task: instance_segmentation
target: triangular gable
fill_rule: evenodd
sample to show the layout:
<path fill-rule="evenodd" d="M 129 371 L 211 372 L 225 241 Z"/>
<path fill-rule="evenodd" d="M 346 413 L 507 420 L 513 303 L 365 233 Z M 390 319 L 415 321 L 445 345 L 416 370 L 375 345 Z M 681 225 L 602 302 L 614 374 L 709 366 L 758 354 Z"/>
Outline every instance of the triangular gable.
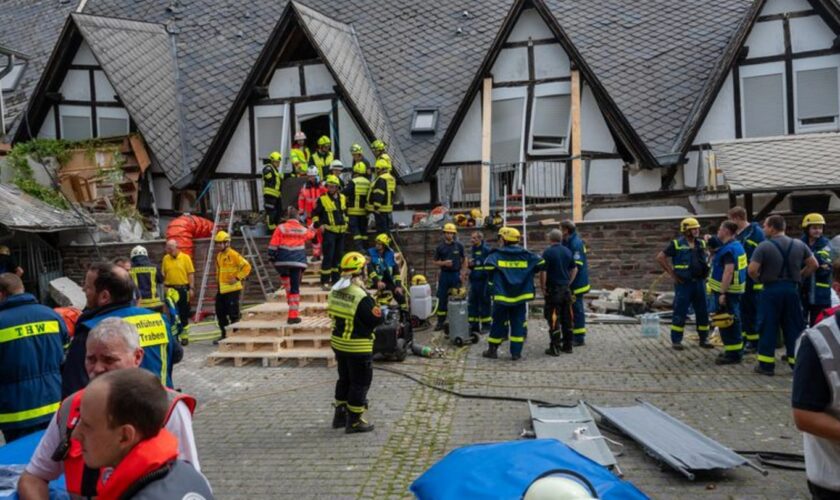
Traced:
<path fill-rule="evenodd" d="M 172 183 L 187 173 L 183 155 L 181 121 L 176 78 L 176 65 L 169 35 L 163 25 L 79 14 L 72 14 L 72 18 L 138 128 L 168 179 Z"/>
<path fill-rule="evenodd" d="M 324 62 L 334 75 L 334 79 L 343 90 L 346 97 L 376 137 L 381 139 L 389 145 L 389 152 L 398 175 L 404 175 L 412 171 L 397 143 L 379 97 L 370 71 L 366 63 L 355 33 L 352 27 L 330 18 L 299 2 L 292 2 L 295 11 L 298 15 L 302 26 L 315 47 L 323 57 Z"/>

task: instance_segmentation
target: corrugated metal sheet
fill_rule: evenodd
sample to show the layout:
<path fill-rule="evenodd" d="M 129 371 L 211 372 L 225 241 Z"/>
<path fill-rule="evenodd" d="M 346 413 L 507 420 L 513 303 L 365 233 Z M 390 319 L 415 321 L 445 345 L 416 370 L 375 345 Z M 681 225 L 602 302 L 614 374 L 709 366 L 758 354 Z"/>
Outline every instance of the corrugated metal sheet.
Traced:
<path fill-rule="evenodd" d="M 0 184 L 0 224 L 14 230 L 33 232 L 53 232 L 71 229 L 76 229 L 94 225 L 93 220 L 84 215 L 84 222 L 73 210 L 65 210 L 54 207 L 22 192 L 14 186 L 4 184 Z"/>

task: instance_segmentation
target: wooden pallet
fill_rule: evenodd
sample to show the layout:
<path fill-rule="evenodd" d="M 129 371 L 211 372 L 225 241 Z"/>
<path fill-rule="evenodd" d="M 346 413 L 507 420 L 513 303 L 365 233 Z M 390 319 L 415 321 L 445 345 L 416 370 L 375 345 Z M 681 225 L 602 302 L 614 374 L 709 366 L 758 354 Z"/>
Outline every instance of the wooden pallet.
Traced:
<path fill-rule="evenodd" d="M 301 302 L 308 302 L 325 303 L 327 300 L 328 292 L 319 287 L 304 286 L 300 290 L 300 298 Z M 281 296 L 275 295 L 271 298 L 271 302 L 286 302 L 285 292 Z"/>
<path fill-rule="evenodd" d="M 272 336 L 255 336 L 233 335 L 224 339 L 219 342 L 219 352 L 230 353 L 245 353 L 256 352 L 277 353 L 282 347 L 282 337 Z"/>
<path fill-rule="evenodd" d="M 258 352 L 217 352 L 209 355 L 207 360 L 208 366 L 216 366 L 228 360 L 233 361 L 233 366 L 238 367 L 246 366 L 251 363 L 259 361 L 263 367 L 273 367 L 280 366 L 284 363 L 295 363 L 300 368 L 313 362 L 323 360 L 329 368 L 335 365 L 335 353 L 329 348 L 311 349 L 295 348 L 272 353 Z"/>
<path fill-rule="evenodd" d="M 249 309 L 245 312 L 247 320 L 262 320 L 266 321 L 279 320 L 286 321 L 288 314 L 288 305 L 284 302 L 268 302 Z M 326 302 L 304 302 L 299 305 L 299 311 L 302 317 L 321 317 L 326 316 Z"/>
<path fill-rule="evenodd" d="M 279 339 L 284 349 L 297 349 L 304 348 L 313 349 L 330 348 L 330 334 L 297 334 L 284 337 Z"/>
<path fill-rule="evenodd" d="M 230 332 L 230 337 L 282 337 L 299 334 L 330 334 L 332 327 L 331 319 L 327 317 L 310 317 L 303 318 L 301 323 L 291 325 L 277 320 L 250 320 L 240 321 L 229 326 Z"/>
<path fill-rule="evenodd" d="M 284 336 L 294 336 L 310 334 L 330 335 L 332 330 L 332 322 L 330 318 L 326 317 L 312 317 L 310 318 L 303 318 L 302 322 L 297 324 L 292 325 L 284 324 L 283 329 Z"/>

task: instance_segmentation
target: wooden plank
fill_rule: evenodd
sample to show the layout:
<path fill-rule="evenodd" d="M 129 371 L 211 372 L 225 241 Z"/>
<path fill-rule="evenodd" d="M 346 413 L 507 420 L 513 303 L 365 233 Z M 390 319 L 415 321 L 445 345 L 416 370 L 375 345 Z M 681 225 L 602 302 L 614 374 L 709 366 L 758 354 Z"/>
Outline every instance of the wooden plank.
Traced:
<path fill-rule="evenodd" d="M 490 209 L 490 179 L 491 173 L 490 169 L 492 137 L 492 92 L 493 82 L 492 77 L 488 77 L 483 80 L 482 103 L 482 146 L 480 187 L 480 209 L 483 217 L 488 217 Z"/>
<path fill-rule="evenodd" d="M 578 69 L 571 70 L 571 113 L 572 117 L 571 138 L 572 171 L 573 217 L 574 222 L 579 222 L 583 220 L 583 180 L 581 164 L 581 127 L 580 118 L 581 110 L 580 97 L 581 93 L 580 84 L 580 74 Z"/>

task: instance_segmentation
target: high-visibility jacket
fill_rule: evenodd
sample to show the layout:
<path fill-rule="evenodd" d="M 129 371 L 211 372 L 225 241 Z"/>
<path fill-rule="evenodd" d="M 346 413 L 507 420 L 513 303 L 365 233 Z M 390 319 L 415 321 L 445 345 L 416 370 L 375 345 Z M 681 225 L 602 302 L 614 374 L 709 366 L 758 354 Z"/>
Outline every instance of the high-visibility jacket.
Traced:
<path fill-rule="evenodd" d="M 74 336 L 76 324 L 82 313 L 81 309 L 71 306 L 55 307 L 53 310 L 62 318 L 68 333 L 68 340 Z"/>
<path fill-rule="evenodd" d="M 163 280 L 160 270 L 154 265 L 147 256 L 140 255 L 131 259 L 132 266 L 130 272 L 131 277 L 139 294 L 138 306 L 142 307 L 151 308 L 158 308 L 162 306 L 163 302 L 159 294 L 159 285 Z"/>
<path fill-rule="evenodd" d="M 324 194 L 318 199 L 312 220 L 315 227 L 323 227 L 323 229 L 330 232 L 339 234 L 347 232 L 347 213 L 346 199 L 343 194 L 338 193 L 337 197 L 333 197 L 328 194 Z"/>
<path fill-rule="evenodd" d="M 326 192 L 326 189 L 317 183 L 310 183 L 308 180 L 300 190 L 298 197 L 298 209 L 305 217 L 310 218 L 315 210 L 318 198 Z"/>
<path fill-rule="evenodd" d="M 216 257 L 216 269 L 219 294 L 225 294 L 243 289 L 242 282 L 251 272 L 251 264 L 235 250 L 229 247 L 223 251 L 218 253 Z M 233 284 L 229 282 L 234 279 L 236 280 Z"/>
<path fill-rule="evenodd" d="M 344 194 L 347 200 L 347 211 L 349 216 L 367 216 L 367 208 L 366 210 L 368 194 L 371 187 L 371 181 L 364 176 L 356 174 L 347 184 L 344 190 Z"/>
<path fill-rule="evenodd" d="M 329 173 L 330 166 L 334 159 L 333 151 L 329 151 L 326 155 L 323 155 L 317 150 L 311 154 L 310 163 L 317 168 L 319 177 L 320 179 L 324 180 Z"/>
<path fill-rule="evenodd" d="M 479 245 L 472 245 L 470 250 L 471 252 L 469 265 L 470 271 L 469 278 L 470 282 L 479 283 L 487 281 L 489 277 L 489 271 L 492 271 L 492 268 L 485 265 L 485 261 L 489 256 L 492 250 L 487 244 L 482 241 Z"/>
<path fill-rule="evenodd" d="M 809 245 L 809 239 L 807 234 L 802 236 L 801 240 L 809 247 L 817 260 L 820 267 L 803 283 L 804 290 L 808 304 L 829 307 L 831 303 L 832 262 L 830 252 L 830 243 L 829 239 L 823 236 L 816 240 L 813 245 Z"/>
<path fill-rule="evenodd" d="M 388 173 L 384 173 L 374 178 L 368 198 L 368 210 L 377 213 L 391 213 L 393 210 L 393 198 L 396 188 L 396 180 Z"/>
<path fill-rule="evenodd" d="M 68 397 L 61 403 L 56 420 L 59 431 L 59 446 L 52 454 L 63 460 L 67 491 L 72 498 L 81 498 L 95 496 L 98 479 L 102 471 L 92 471 L 96 476 L 97 481 L 86 484 L 83 480 L 86 467 L 83 460 L 81 443 L 71 435 L 79 421 L 81 401 L 85 389 L 81 389 Z M 192 415 L 196 406 L 196 400 L 192 396 L 167 389 L 167 394 L 169 409 L 164 420 L 164 425 L 170 418 L 178 402 L 183 401 Z"/>
<path fill-rule="evenodd" d="M 574 294 L 580 294 L 587 293 L 591 288 L 588 275 L 588 268 L 587 249 L 585 244 L 576 232 L 570 235 L 563 243 L 572 253 L 578 271 L 576 277 L 571 285 L 571 289 Z"/>
<path fill-rule="evenodd" d="M 9 430 L 33 426 L 49 421 L 61 402 L 61 365 L 63 358 L 63 347 L 68 338 L 64 323 L 59 315 L 51 309 L 38 303 L 33 295 L 26 293 L 11 296 L 0 304 L 0 430 Z"/>
<path fill-rule="evenodd" d="M 746 253 L 741 243 L 733 239 L 721 247 L 716 250 L 712 265 L 712 272 L 708 282 L 708 286 L 711 291 L 717 292 L 721 292 L 722 280 L 725 268 L 724 257 L 728 255 L 732 257 L 734 267 L 733 278 L 726 292 L 732 294 L 743 294 L 746 290 L 746 280 L 748 263 Z"/>
<path fill-rule="evenodd" d="M 307 263 L 305 245 L 306 241 L 311 240 L 315 235 L 314 231 L 305 227 L 298 220 L 290 219 L 277 226 L 270 241 L 268 249 L 268 253 L 274 265 L 281 267 L 290 267 L 307 268 Z"/>
<path fill-rule="evenodd" d="M 262 192 L 264 197 L 281 198 L 281 187 L 283 178 L 283 174 L 279 170 L 279 169 L 269 162 L 265 164 L 262 171 L 263 183 L 263 188 Z"/>
<path fill-rule="evenodd" d="M 344 288 L 330 290 L 327 301 L 327 312 L 332 321 L 331 345 L 334 350 L 342 353 L 363 355 L 372 353 L 374 338 L 374 330 L 383 320 L 381 313 L 371 296 L 361 287 L 354 283 Z"/>
<path fill-rule="evenodd" d="M 673 240 L 672 244 L 675 252 L 672 258 L 672 264 L 675 274 L 681 279 L 685 281 L 689 281 L 701 279 L 692 275 L 691 268 L 692 252 L 696 253 L 696 257 L 701 264 L 707 264 L 706 247 L 706 242 L 702 239 L 696 239 L 694 247 L 690 246 L 685 237 L 680 237 L 679 239 Z"/>
<path fill-rule="evenodd" d="M 497 249 L 489 255 L 485 261 L 484 265 L 491 269 L 489 284 L 496 304 L 508 306 L 520 304 L 535 299 L 534 275 L 544 268 L 544 260 L 539 256 L 517 245 L 508 245 Z"/>
<path fill-rule="evenodd" d="M 306 175 L 306 169 L 309 163 L 310 156 L 310 152 L 309 148 L 305 147 L 303 149 L 297 148 L 292 148 L 290 151 L 290 160 L 293 167 L 293 172 L 299 175 Z"/>
<path fill-rule="evenodd" d="M 761 242 L 765 241 L 765 236 L 762 228 L 758 223 L 752 222 L 740 232 L 736 234 L 736 238 L 742 245 L 746 253 L 747 261 L 750 261 L 755 250 Z M 747 279 L 747 291 L 759 291 L 763 289 L 763 284 L 755 282 L 748 274 Z"/>

